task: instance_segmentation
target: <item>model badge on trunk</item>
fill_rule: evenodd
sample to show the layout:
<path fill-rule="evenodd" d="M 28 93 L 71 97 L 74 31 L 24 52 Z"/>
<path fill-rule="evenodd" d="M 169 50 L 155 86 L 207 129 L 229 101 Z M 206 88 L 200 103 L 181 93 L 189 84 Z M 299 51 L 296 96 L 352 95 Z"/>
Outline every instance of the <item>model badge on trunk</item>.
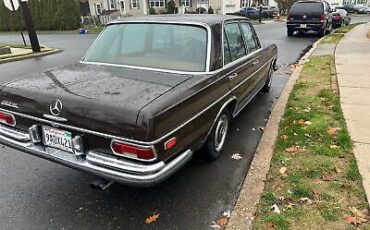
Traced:
<path fill-rule="evenodd" d="M 51 114 L 52 114 L 55 116 L 61 115 L 60 114 L 62 110 L 62 106 L 63 108 L 62 102 L 58 99 L 57 99 L 53 101 L 50 106 L 50 110 Z"/>

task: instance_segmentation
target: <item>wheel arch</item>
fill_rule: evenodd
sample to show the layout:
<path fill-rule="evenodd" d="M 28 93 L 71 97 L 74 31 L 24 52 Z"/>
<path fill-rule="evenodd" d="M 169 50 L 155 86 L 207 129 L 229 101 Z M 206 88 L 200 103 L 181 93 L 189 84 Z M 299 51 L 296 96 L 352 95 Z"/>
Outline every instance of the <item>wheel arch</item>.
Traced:
<path fill-rule="evenodd" d="M 233 97 L 228 98 L 223 104 L 218 111 L 217 115 L 216 115 L 208 132 L 204 139 L 202 141 L 203 144 L 207 139 L 211 132 L 217 120 L 225 109 L 226 109 L 229 111 L 230 119 L 231 119 L 235 116 L 236 112 L 237 99 L 235 96 L 231 96 Z"/>

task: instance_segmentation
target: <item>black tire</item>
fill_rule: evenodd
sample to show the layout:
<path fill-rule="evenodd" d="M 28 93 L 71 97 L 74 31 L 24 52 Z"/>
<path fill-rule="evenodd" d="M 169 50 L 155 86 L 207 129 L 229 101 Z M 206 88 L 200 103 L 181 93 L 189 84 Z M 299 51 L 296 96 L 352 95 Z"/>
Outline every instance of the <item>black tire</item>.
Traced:
<path fill-rule="evenodd" d="M 294 31 L 290 29 L 287 29 L 287 36 L 291 37 L 292 35 L 293 37 L 293 33 Z"/>
<path fill-rule="evenodd" d="M 227 136 L 230 126 L 230 114 L 229 112 L 226 108 L 219 116 L 214 124 L 210 133 L 207 139 L 202 148 L 201 153 L 203 158 L 209 161 L 213 161 L 219 158 L 224 148 Z"/>
<path fill-rule="evenodd" d="M 324 37 L 326 34 L 326 29 L 324 28 L 318 31 L 319 38 L 320 37 Z"/>
<path fill-rule="evenodd" d="M 271 66 L 269 71 L 268 73 L 268 77 L 265 84 L 261 90 L 261 92 L 268 93 L 270 91 L 271 87 L 272 79 L 273 71 L 273 67 Z"/>

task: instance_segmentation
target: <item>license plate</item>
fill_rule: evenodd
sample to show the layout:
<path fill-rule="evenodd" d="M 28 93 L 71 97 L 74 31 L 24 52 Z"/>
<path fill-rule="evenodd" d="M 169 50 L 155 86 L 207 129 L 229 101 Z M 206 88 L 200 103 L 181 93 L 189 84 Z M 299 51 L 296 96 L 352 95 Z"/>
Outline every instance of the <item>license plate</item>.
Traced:
<path fill-rule="evenodd" d="M 305 24 L 300 24 L 300 28 L 306 28 L 308 26 Z"/>
<path fill-rule="evenodd" d="M 47 126 L 42 126 L 43 140 L 44 145 L 51 147 L 57 148 L 65 151 L 72 152 L 72 142 L 71 144 L 72 135 L 71 133 L 66 131 L 54 128 Z"/>

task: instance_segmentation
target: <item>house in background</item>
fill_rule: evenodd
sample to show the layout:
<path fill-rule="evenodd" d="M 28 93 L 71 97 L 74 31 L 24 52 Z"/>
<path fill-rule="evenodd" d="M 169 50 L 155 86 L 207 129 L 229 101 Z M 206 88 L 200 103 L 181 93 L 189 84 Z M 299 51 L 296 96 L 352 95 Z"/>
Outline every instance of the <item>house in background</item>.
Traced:
<path fill-rule="evenodd" d="M 166 12 L 166 5 L 168 0 L 85 0 L 88 1 L 91 16 L 98 18 L 104 24 L 108 21 L 119 17 L 134 16 L 140 16 L 149 14 L 149 8 L 154 8 L 157 13 Z M 176 6 L 179 7 L 179 12 L 185 8 L 189 11 L 194 11 L 200 7 L 207 9 L 211 6 L 216 14 L 224 14 L 234 12 L 245 6 L 251 5 L 253 2 L 257 2 L 257 0 L 175 0 Z M 263 0 L 264 5 L 269 5 L 270 2 L 277 4 L 272 0 Z"/>

